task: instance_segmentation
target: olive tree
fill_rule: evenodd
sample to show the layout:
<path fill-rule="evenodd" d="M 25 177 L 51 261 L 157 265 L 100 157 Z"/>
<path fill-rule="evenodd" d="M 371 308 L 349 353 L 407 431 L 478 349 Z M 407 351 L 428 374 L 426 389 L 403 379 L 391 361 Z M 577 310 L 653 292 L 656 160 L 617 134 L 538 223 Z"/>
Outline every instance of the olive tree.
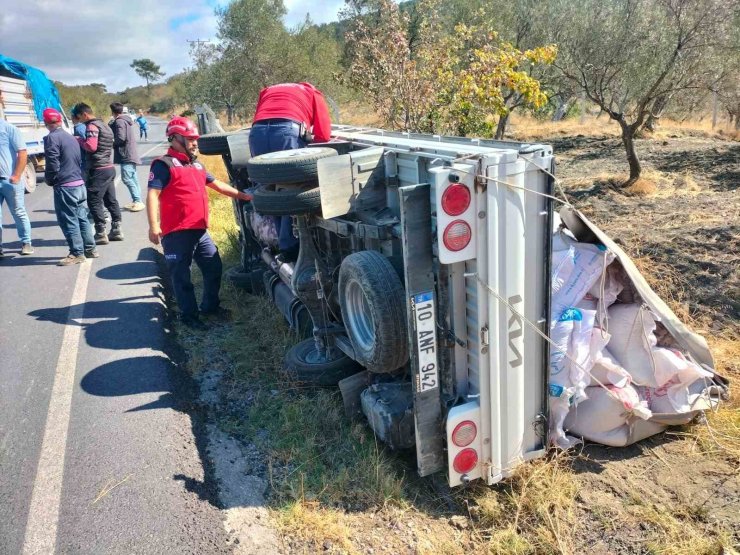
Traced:
<path fill-rule="evenodd" d="M 630 170 L 627 185 L 639 179 L 642 168 L 635 147 L 634 138 L 652 113 L 662 111 L 676 92 L 702 88 L 706 80 L 705 55 L 728 37 L 732 13 L 737 10 L 737 0 L 553 0 L 547 4 L 552 20 L 553 37 L 559 48 L 559 56 L 555 64 L 584 94 L 612 119 L 619 124 Z"/>

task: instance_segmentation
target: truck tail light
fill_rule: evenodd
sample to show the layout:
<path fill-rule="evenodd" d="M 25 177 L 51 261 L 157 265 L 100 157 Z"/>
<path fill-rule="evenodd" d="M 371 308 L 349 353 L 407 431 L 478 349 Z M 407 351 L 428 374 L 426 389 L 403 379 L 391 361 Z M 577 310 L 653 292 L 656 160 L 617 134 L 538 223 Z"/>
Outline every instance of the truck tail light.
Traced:
<path fill-rule="evenodd" d="M 453 469 L 460 474 L 466 474 L 472 471 L 478 465 L 478 454 L 474 449 L 466 448 L 459 452 L 455 457 L 453 463 Z"/>
<path fill-rule="evenodd" d="M 452 433 L 452 440 L 453 444 L 459 447 L 466 447 L 473 442 L 477 434 L 477 428 L 474 422 L 468 420 L 462 422 L 457 425 Z"/>
<path fill-rule="evenodd" d="M 443 233 L 443 242 L 445 247 L 451 251 L 456 252 L 465 248 L 470 242 L 472 235 L 471 226 L 463 220 L 458 219 L 448 224 Z"/>
<path fill-rule="evenodd" d="M 443 194 L 441 200 L 441 206 L 445 213 L 451 216 L 458 216 L 467 210 L 470 205 L 471 199 L 471 194 L 469 188 L 463 184 L 457 183 L 448 187 Z"/>

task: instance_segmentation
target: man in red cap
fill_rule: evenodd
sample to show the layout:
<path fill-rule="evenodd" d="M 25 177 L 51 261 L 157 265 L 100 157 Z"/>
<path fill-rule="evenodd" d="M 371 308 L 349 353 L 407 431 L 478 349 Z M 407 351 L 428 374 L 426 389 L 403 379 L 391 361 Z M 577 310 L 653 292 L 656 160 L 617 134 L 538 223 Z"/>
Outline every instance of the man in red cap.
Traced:
<path fill-rule="evenodd" d="M 87 192 L 81 169 L 81 149 L 76 139 L 62 128 L 62 114 L 55 109 L 49 108 L 43 111 L 44 122 L 49 132 L 44 138 L 45 168 L 45 182 L 54 188 L 54 204 L 57 220 L 69 247 L 69 254 L 57 263 L 61 266 L 80 264 L 87 258 L 94 258 L 98 256 L 90 223 L 88 219 Z"/>
<path fill-rule="evenodd" d="M 203 297 L 200 306 L 200 315 L 223 315 L 225 311 L 220 306 L 219 294 L 222 270 L 222 263 L 216 246 L 207 231 L 209 214 L 207 187 L 227 196 L 247 201 L 251 200 L 251 196 L 215 179 L 196 159 L 198 131 L 194 123 L 186 117 L 175 117 L 167 124 L 166 133 L 170 146 L 166 154 L 152 161 L 148 184 L 147 211 L 149 223 L 149 240 L 155 244 L 162 243 L 165 259 L 172 280 L 175 297 L 181 312 L 181 321 L 189 327 L 200 330 L 207 328 L 200 318 L 190 272 L 191 265 L 194 260 L 203 274 Z"/>

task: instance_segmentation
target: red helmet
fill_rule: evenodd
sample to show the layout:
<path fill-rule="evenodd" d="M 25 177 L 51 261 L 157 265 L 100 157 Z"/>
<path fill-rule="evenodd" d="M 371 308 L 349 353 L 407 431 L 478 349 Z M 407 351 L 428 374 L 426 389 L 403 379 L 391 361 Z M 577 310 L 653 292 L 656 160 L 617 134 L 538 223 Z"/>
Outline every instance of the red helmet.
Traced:
<path fill-rule="evenodd" d="M 166 136 L 169 137 L 176 134 L 188 139 L 199 139 L 199 132 L 194 122 L 185 117 L 178 116 L 173 118 L 168 124 L 166 128 Z"/>
<path fill-rule="evenodd" d="M 62 117 L 61 113 L 57 110 L 52 108 L 48 108 L 43 111 L 43 119 L 45 123 L 58 123 L 62 122 Z"/>

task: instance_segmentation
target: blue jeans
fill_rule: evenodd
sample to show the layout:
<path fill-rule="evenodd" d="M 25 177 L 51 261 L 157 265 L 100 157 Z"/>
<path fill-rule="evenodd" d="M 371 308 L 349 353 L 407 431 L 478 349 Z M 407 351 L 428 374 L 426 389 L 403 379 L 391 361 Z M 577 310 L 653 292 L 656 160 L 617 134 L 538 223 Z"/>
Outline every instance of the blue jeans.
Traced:
<path fill-rule="evenodd" d="M 85 251 L 95 250 L 92 227 L 88 218 L 89 212 L 87 204 L 87 191 L 84 185 L 70 187 L 54 186 L 54 206 L 58 223 L 67 241 L 70 254 L 76 256 L 83 255 Z"/>
<path fill-rule="evenodd" d="M 306 147 L 307 143 L 299 137 L 300 129 L 298 123 L 287 122 L 258 123 L 251 128 L 249 138 L 250 155 L 254 156 L 284 150 L 289 150 Z M 280 250 L 287 250 L 298 246 L 299 241 L 292 233 L 292 220 L 290 216 L 279 216 L 274 218 L 278 233 Z"/>
<path fill-rule="evenodd" d="M 3 201 L 7 202 L 8 207 L 16 225 L 17 232 L 20 240 L 23 244 L 31 244 L 31 225 L 24 204 L 24 199 L 25 189 L 22 178 L 17 184 L 12 184 L 8 179 L 0 179 L 0 247 L 1 249 L 3 240 L 2 227 L 2 207 Z"/>
<path fill-rule="evenodd" d="M 124 184 L 129 190 L 133 202 L 141 202 L 141 194 L 136 171 L 136 164 L 130 163 L 120 163 L 121 174 L 121 178 Z"/>
<path fill-rule="evenodd" d="M 175 299 L 183 315 L 194 317 L 198 315 L 198 307 L 191 278 L 191 265 L 194 260 L 203 274 L 203 297 L 200 308 L 205 312 L 211 312 L 217 310 L 220 304 L 219 294 L 222 272 L 222 263 L 217 247 L 205 229 L 175 231 L 163 236 L 161 240 L 165 259 L 172 280 Z"/>

